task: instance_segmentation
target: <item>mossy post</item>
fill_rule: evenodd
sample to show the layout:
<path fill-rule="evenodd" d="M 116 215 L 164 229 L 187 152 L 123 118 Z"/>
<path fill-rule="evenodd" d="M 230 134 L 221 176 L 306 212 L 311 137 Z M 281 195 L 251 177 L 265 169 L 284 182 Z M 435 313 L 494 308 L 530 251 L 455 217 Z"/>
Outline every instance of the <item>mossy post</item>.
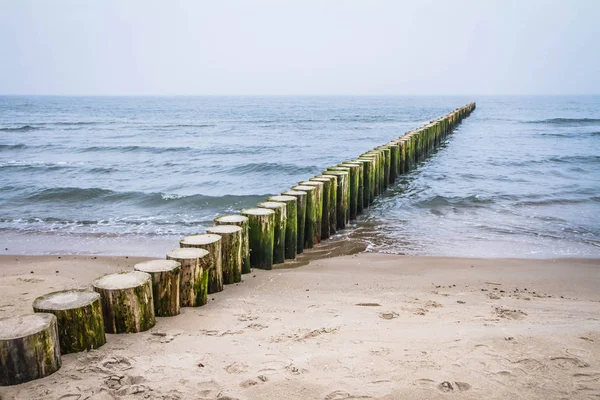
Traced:
<path fill-rule="evenodd" d="M 371 199 L 372 177 L 372 171 L 371 166 L 372 160 L 366 159 L 361 157 L 353 162 L 360 164 L 362 168 L 362 197 L 362 208 L 363 210 L 369 207 L 372 201 Z"/>
<path fill-rule="evenodd" d="M 281 202 L 268 201 L 256 204 L 260 208 L 264 208 L 272 210 L 275 212 L 274 221 L 274 232 L 273 255 L 273 264 L 285 263 L 285 245 L 287 218 L 287 209 L 286 204 Z"/>
<path fill-rule="evenodd" d="M 243 228 L 235 225 L 217 225 L 206 229 L 207 234 L 215 234 L 221 236 L 222 277 L 224 284 L 232 284 L 242 282 L 243 250 Z"/>
<path fill-rule="evenodd" d="M 323 175 L 332 175 L 337 177 L 337 188 L 336 211 L 337 230 L 344 229 L 349 222 L 350 212 L 349 202 L 350 198 L 349 193 L 349 188 L 350 174 L 348 171 L 334 170 L 323 171 Z"/>
<path fill-rule="evenodd" d="M 48 376 L 57 371 L 61 366 L 61 357 L 56 317 L 49 313 L 36 313 L 22 316 L 14 316 L 0 319 L 0 386 L 16 385 Z"/>
<path fill-rule="evenodd" d="M 297 254 L 303 253 L 304 243 L 305 222 L 306 218 L 306 203 L 307 193 L 303 191 L 289 190 L 281 193 L 281 195 L 296 197 L 297 201 L 297 222 L 296 226 L 297 234 L 296 233 L 297 240 L 297 244 L 296 248 Z"/>
<path fill-rule="evenodd" d="M 324 183 L 317 181 L 307 181 L 299 182 L 299 185 L 308 186 L 314 186 L 316 194 L 316 209 L 315 224 L 314 243 L 317 244 L 321 242 L 322 238 L 323 213 L 324 193 Z"/>
<path fill-rule="evenodd" d="M 391 151 L 389 147 L 385 146 L 381 146 L 376 149 L 383 152 L 383 188 L 382 192 L 388 189 L 390 179 L 391 159 Z"/>
<path fill-rule="evenodd" d="M 180 291 L 181 263 L 171 260 L 157 259 L 159 260 L 151 260 L 139 263 L 134 266 L 134 270 L 147 273 L 152 277 L 152 289 L 155 315 L 161 317 L 167 317 L 179 315 L 180 311 Z"/>
<path fill-rule="evenodd" d="M 296 259 L 298 239 L 298 222 L 297 207 L 298 199 L 294 196 L 284 195 L 270 196 L 267 200 L 271 202 L 276 202 L 285 203 L 286 207 L 285 243 L 285 259 L 292 259 L 290 260 Z"/>
<path fill-rule="evenodd" d="M 329 197 L 327 203 L 327 215 L 328 221 L 327 225 L 329 229 L 329 233 L 327 237 L 333 236 L 337 231 L 337 197 L 338 177 L 335 175 L 318 175 L 311 179 L 315 180 L 322 181 L 328 180 L 330 183 L 328 187 Z"/>
<path fill-rule="evenodd" d="M 149 274 L 137 271 L 131 271 L 106 275 L 94 281 L 92 285 L 94 290 L 100 294 L 102 301 L 103 315 L 106 333 L 135 333 L 145 331 L 155 326 L 155 315 L 152 288 L 152 280 Z"/>
<path fill-rule="evenodd" d="M 214 234 L 199 234 L 185 237 L 180 240 L 180 247 L 185 248 L 200 248 L 208 251 L 208 261 L 210 262 L 208 288 L 208 294 L 220 292 L 223 290 L 223 272 L 222 267 L 221 236 Z"/>
<path fill-rule="evenodd" d="M 359 161 L 349 161 L 339 164 L 340 167 L 347 167 L 351 168 L 351 175 L 355 173 L 358 181 L 357 185 L 356 214 L 357 216 L 363 213 L 364 205 L 364 180 L 363 163 Z"/>
<path fill-rule="evenodd" d="M 386 145 L 390 150 L 390 168 L 389 183 L 390 185 L 395 183 L 400 173 L 400 147 L 394 140 Z"/>
<path fill-rule="evenodd" d="M 61 354 L 67 354 L 96 349 L 105 344 L 106 340 L 100 295 L 90 290 L 74 289 L 50 293 L 36 298 L 33 304 L 33 310 L 37 313 L 50 313 L 56 315 Z"/>
<path fill-rule="evenodd" d="M 329 238 L 331 234 L 330 221 L 331 220 L 330 215 L 331 208 L 330 206 L 332 181 L 333 177 L 327 177 L 317 176 L 310 179 L 310 182 L 317 182 L 322 184 L 322 210 L 320 222 L 321 224 L 321 241 Z"/>
<path fill-rule="evenodd" d="M 166 259 L 178 262 L 181 266 L 181 273 L 179 291 L 180 307 L 197 307 L 207 304 L 209 274 L 209 270 L 212 266 L 208 250 L 197 248 L 177 248 L 170 251 L 166 254 Z"/>
<path fill-rule="evenodd" d="M 251 263 L 252 267 L 262 269 L 271 270 L 273 265 L 274 236 L 275 220 L 275 211 L 263 208 L 252 208 L 252 209 L 241 210 L 241 214 L 249 218 L 249 236 Z"/>
<path fill-rule="evenodd" d="M 372 150 L 368 152 L 363 154 L 362 154 L 360 158 L 373 157 L 375 158 L 374 184 L 374 197 L 376 197 L 383 192 L 384 167 L 384 156 L 383 151 L 379 150 Z"/>
<path fill-rule="evenodd" d="M 366 192 L 363 197 L 367 200 L 369 206 L 373 203 L 375 198 L 377 195 L 376 190 L 377 168 L 377 158 L 374 154 L 361 155 L 358 160 L 365 163 L 367 169 L 365 181 L 369 181 L 365 185 Z"/>
<path fill-rule="evenodd" d="M 338 171 L 347 172 L 349 177 L 348 182 L 348 220 L 355 220 L 357 216 L 358 188 L 359 190 L 358 166 L 351 167 L 349 166 L 340 167 L 340 166 L 329 167 L 327 171 Z"/>
<path fill-rule="evenodd" d="M 248 226 L 248 218 L 244 216 L 240 215 L 226 215 L 214 219 L 214 225 L 235 225 L 240 227 L 243 229 L 242 234 L 242 274 L 246 274 L 251 272 L 250 255 L 249 249 Z"/>
<path fill-rule="evenodd" d="M 314 247 L 315 241 L 317 210 L 317 190 L 315 186 L 309 186 L 299 185 L 292 188 L 294 190 L 306 192 L 306 212 L 304 225 L 304 241 L 303 245 L 304 249 L 308 249 Z"/>

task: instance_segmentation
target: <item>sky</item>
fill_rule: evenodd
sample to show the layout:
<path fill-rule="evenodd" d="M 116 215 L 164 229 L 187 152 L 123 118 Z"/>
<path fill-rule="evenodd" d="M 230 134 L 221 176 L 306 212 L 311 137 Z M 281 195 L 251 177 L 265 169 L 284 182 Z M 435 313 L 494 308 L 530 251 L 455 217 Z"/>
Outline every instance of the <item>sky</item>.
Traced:
<path fill-rule="evenodd" d="M 0 0 L 0 94 L 109 95 L 489 95 L 600 94 L 600 0 L 364 0 L 360 1 L 330 0 L 185 0 Z"/>

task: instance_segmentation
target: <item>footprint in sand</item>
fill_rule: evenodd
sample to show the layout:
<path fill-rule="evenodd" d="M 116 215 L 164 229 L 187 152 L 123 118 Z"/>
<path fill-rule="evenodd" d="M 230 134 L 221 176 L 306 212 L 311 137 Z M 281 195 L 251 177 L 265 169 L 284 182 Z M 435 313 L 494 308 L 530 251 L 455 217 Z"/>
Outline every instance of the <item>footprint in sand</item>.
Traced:
<path fill-rule="evenodd" d="M 585 368 L 590 366 L 589 364 L 577 358 L 573 357 L 551 357 L 550 360 L 553 364 L 562 369 L 569 369 L 574 367 L 579 368 Z"/>
<path fill-rule="evenodd" d="M 395 312 L 382 312 L 384 313 L 379 313 L 379 317 L 382 319 L 389 320 L 396 318 L 400 315 L 399 314 Z"/>
<path fill-rule="evenodd" d="M 514 310 L 504 308 L 502 307 L 495 307 L 494 312 L 498 317 L 506 319 L 515 320 L 519 320 L 524 318 L 527 314 L 521 310 L 513 309 Z"/>
<path fill-rule="evenodd" d="M 233 363 L 228 365 L 223 369 L 227 372 L 231 374 L 240 374 L 246 372 L 248 369 L 248 365 L 242 362 L 235 362 Z"/>
<path fill-rule="evenodd" d="M 438 385 L 438 389 L 443 392 L 451 392 L 458 391 L 463 392 L 468 390 L 471 389 L 471 385 L 467 383 L 463 382 L 457 382 L 459 381 L 452 382 L 448 381 L 444 381 Z"/>
<path fill-rule="evenodd" d="M 330 392 L 326 397 L 325 395 L 324 400 L 341 400 L 360 399 L 371 399 L 371 397 L 369 396 L 352 395 L 352 394 L 342 391 L 337 390 L 339 391 Z"/>

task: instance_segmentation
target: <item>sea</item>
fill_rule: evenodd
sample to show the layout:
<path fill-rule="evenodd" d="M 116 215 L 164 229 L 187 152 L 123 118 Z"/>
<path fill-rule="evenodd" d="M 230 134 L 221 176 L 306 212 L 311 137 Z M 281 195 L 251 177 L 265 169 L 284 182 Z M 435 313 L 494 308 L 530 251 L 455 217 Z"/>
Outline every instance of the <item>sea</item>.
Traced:
<path fill-rule="evenodd" d="M 396 183 L 353 223 L 351 227 L 338 235 L 338 240 L 363 240 L 369 251 L 414 255 L 485 257 L 555 258 L 560 257 L 600 257 L 600 96 L 572 97 L 415 96 L 393 97 L 216 97 L 92 97 L 0 96 L 0 254 L 76 254 L 162 256 L 183 236 L 203 232 L 215 217 L 252 207 L 269 195 L 277 194 L 337 163 L 351 159 L 474 100 L 478 106 L 472 115 L 463 121 L 434 153 Z"/>

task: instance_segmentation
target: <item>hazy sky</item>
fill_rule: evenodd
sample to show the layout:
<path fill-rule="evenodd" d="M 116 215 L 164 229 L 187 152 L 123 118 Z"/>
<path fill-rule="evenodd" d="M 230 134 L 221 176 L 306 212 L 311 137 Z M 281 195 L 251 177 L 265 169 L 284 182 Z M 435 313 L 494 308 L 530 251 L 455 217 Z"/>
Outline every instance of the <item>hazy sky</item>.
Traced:
<path fill-rule="evenodd" d="M 354 1 L 332 0 L 238 0 L 189 1 L 75 0 L 0 0 L 0 94 L 284 94 L 600 94 L 600 0 L 409 0 L 372 0 Z"/>

